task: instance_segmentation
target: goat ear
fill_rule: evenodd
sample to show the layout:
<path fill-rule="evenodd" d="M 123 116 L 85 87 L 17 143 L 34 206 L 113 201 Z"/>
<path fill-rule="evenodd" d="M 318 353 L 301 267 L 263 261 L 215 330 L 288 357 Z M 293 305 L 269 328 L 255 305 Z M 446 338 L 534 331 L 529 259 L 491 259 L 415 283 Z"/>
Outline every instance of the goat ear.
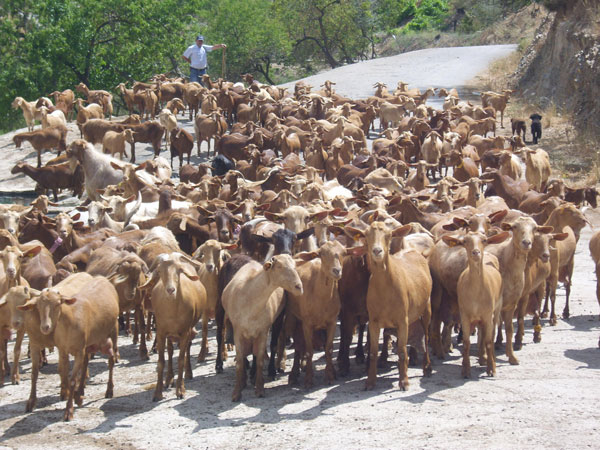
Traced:
<path fill-rule="evenodd" d="M 77 300 L 77 298 L 73 297 L 65 297 L 61 298 L 61 303 L 68 304 L 66 305 L 71 305 L 75 303 Z"/>
<path fill-rule="evenodd" d="M 269 220 L 273 222 L 278 222 L 282 220 L 282 218 L 280 214 L 269 212 L 271 211 L 265 211 L 264 214 L 265 217 Z"/>
<path fill-rule="evenodd" d="M 341 226 L 335 225 L 330 225 L 332 226 L 328 226 L 328 231 L 332 233 L 336 236 L 338 236 L 344 234 L 344 230 Z"/>
<path fill-rule="evenodd" d="M 117 164 L 111 161 L 110 164 L 113 169 L 118 170 L 123 170 L 123 168 Z"/>
<path fill-rule="evenodd" d="M 401 196 L 394 196 L 390 201 L 389 199 L 388 207 L 394 206 L 402 202 L 403 197 Z"/>
<path fill-rule="evenodd" d="M 78 213 L 72 216 L 71 215 L 71 219 L 74 221 L 76 221 L 80 218 L 80 214 Z"/>
<path fill-rule="evenodd" d="M 393 237 L 400 238 L 405 236 L 410 233 L 411 229 L 412 231 L 412 226 L 409 224 L 407 224 L 396 228 L 392 231 L 392 235 Z"/>
<path fill-rule="evenodd" d="M 452 236 L 444 235 L 443 237 L 442 235 L 442 240 L 450 247 L 454 247 L 458 245 L 462 245 L 463 243 L 462 239 L 457 238 Z"/>
<path fill-rule="evenodd" d="M 199 279 L 198 275 L 196 273 L 190 272 L 185 268 L 181 267 L 183 268 L 180 268 L 180 273 L 182 273 L 188 278 L 193 281 L 198 281 Z"/>
<path fill-rule="evenodd" d="M 488 215 L 489 220 L 490 218 L 491 223 L 496 223 L 503 219 L 508 214 L 508 210 L 501 210 L 492 213 Z"/>
<path fill-rule="evenodd" d="M 7 304 L 7 294 L 4 294 L 0 299 L 0 307 L 1 307 Z"/>
<path fill-rule="evenodd" d="M 42 247 L 40 246 L 36 246 L 26 251 L 23 255 L 23 257 L 32 257 L 38 254 L 42 249 Z"/>
<path fill-rule="evenodd" d="M 84 206 L 78 206 L 75 208 L 79 211 L 83 212 L 88 210 L 88 208 Z"/>
<path fill-rule="evenodd" d="M 458 217 L 454 217 L 453 220 L 453 224 L 457 226 L 459 228 L 464 228 L 468 227 L 468 223 L 467 221 L 463 219 Z M 447 230 L 448 229 L 444 227 L 444 229 L 445 229 Z"/>
<path fill-rule="evenodd" d="M 73 223 L 73 229 L 78 230 L 80 230 L 84 228 L 84 223 L 82 222 L 77 222 Z"/>
<path fill-rule="evenodd" d="M 233 250 L 237 248 L 238 246 L 238 244 L 237 243 L 229 244 L 221 243 L 221 249 L 224 250 Z"/>
<path fill-rule="evenodd" d="M 262 204 L 257 206 L 257 209 L 262 210 L 268 210 L 270 208 L 271 204 L 269 203 L 264 203 Z"/>
<path fill-rule="evenodd" d="M 34 306 L 36 306 L 38 297 L 34 297 L 36 298 L 32 298 L 25 303 L 25 304 L 17 306 L 18 309 L 22 311 L 27 311 L 33 309 Z"/>
<path fill-rule="evenodd" d="M 214 216 L 213 212 L 210 211 L 203 207 L 199 205 L 196 207 L 198 211 L 199 212 L 207 219 L 214 217 Z"/>
<path fill-rule="evenodd" d="M 270 237 L 266 237 L 262 235 L 254 234 L 252 234 L 250 238 L 256 242 L 263 243 L 272 243 L 272 238 Z"/>
<path fill-rule="evenodd" d="M 320 211 L 322 212 L 315 213 L 310 215 L 310 219 L 314 222 L 318 222 L 324 219 L 329 215 L 329 211 Z"/>
<path fill-rule="evenodd" d="M 320 256 L 318 251 L 312 251 L 310 252 L 303 252 L 299 253 L 294 256 L 294 259 L 299 259 L 305 262 L 307 262 Z"/>
<path fill-rule="evenodd" d="M 263 269 L 266 271 L 270 270 L 273 264 L 272 259 L 263 264 Z"/>
<path fill-rule="evenodd" d="M 314 234 L 314 228 L 312 227 L 309 228 L 297 234 L 297 239 L 300 240 L 304 239 Z"/>
<path fill-rule="evenodd" d="M 513 227 L 512 224 L 511 224 L 504 222 L 501 225 L 501 229 L 505 231 L 511 231 Z"/>
<path fill-rule="evenodd" d="M 347 225 L 344 229 L 347 234 L 348 232 L 348 235 L 352 236 L 355 241 L 365 237 L 364 231 L 354 227 L 348 226 Z"/>
<path fill-rule="evenodd" d="M 498 244 L 504 242 L 511 235 L 507 231 L 503 231 L 486 239 L 486 245 L 491 244 Z"/>
<path fill-rule="evenodd" d="M 554 227 L 552 226 L 538 226 L 536 229 L 537 232 L 545 234 L 551 233 L 554 231 Z"/>
<path fill-rule="evenodd" d="M 551 236 L 551 239 L 556 241 L 560 241 L 564 240 L 569 236 L 568 233 L 556 233 Z"/>
<path fill-rule="evenodd" d="M 454 223 L 449 223 L 451 224 L 446 224 L 442 226 L 443 229 L 447 231 L 455 231 L 460 228 L 459 227 L 459 226 Z"/>

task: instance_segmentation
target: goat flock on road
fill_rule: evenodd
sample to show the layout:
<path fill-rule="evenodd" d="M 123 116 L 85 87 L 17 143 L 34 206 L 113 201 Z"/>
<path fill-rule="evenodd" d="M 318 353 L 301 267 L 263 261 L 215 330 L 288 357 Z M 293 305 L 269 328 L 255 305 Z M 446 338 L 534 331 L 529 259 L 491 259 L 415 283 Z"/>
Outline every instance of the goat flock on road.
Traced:
<path fill-rule="evenodd" d="M 580 209 L 585 203 L 596 208 L 596 188 L 571 189 L 559 178 L 553 178 L 548 152 L 525 145 L 524 119 L 512 118 L 513 137 L 496 136 L 498 111 L 502 128 L 511 91 L 481 93 L 481 106 L 460 100 L 455 89 L 410 89 L 401 81 L 392 93 L 384 83 L 376 83 L 374 95 L 363 100 L 340 97 L 330 81 L 317 90 L 298 82 L 293 92 L 259 83 L 249 75 L 237 83 L 203 77 L 203 85 L 160 75 L 145 83 L 116 87 L 131 115 L 121 120 L 112 120 L 112 93 L 78 86 L 85 100 L 69 89 L 32 102 L 16 97 L 13 107 L 22 109 L 29 131 L 14 135 L 16 149 L 28 141 L 37 153 L 37 168 L 21 161 L 12 169 L 35 179 L 40 196 L 30 207 L 7 205 L 0 206 L 0 329 L 0 384 L 9 372 L 13 385 L 20 382 L 19 364 L 22 342 L 26 334 L 32 366 L 27 412 L 36 408 L 38 376 L 49 349 L 59 349 L 60 398 L 67 401 L 64 420 L 72 420 L 75 403 L 81 407 L 90 359 L 96 352 L 108 355 L 107 399 L 113 395 L 113 370 L 119 386 L 119 332 L 133 335 L 142 361 L 158 351 L 158 372 L 153 400 L 162 400 L 164 389 L 176 384 L 176 398 L 185 397 L 185 380 L 193 377 L 192 341 L 202 320 L 200 365 L 206 360 L 208 321 L 214 318 L 217 330 L 216 373 L 222 372 L 227 353 L 235 347 L 236 379 L 231 400 L 239 402 L 249 374 L 258 397 L 265 395 L 263 365 L 268 358 L 267 375 L 272 378 L 286 371 L 286 348 L 293 339 L 294 357 L 288 383 L 297 385 L 303 367 L 305 387 L 314 385 L 313 352 L 325 349 L 327 383 L 350 373 L 350 347 L 358 328 L 356 361 L 368 363 L 367 390 L 376 386 L 377 369 L 387 361 L 393 335 L 397 342 L 399 388 L 408 389 L 407 367 L 421 361 L 424 376 L 432 376 L 435 358 L 445 358 L 454 344 L 463 343 L 462 377 L 471 377 L 470 338 L 476 329 L 479 362 L 490 376 L 498 376 L 495 352 L 504 348 L 510 365 L 520 364 L 515 354 L 523 345 L 526 314 L 533 315 L 534 343 L 541 340 L 542 318 L 551 326 L 557 324 L 555 305 L 558 282 L 564 283 L 567 298 L 562 317 L 567 319 L 576 245 L 588 220 Z M 45 194 L 52 189 L 55 203 L 64 188 L 87 200 L 73 210 L 53 215 L 47 210 L 57 206 Z M 155 157 L 136 166 L 135 143 L 151 144 Z M 206 142 L 213 161 L 190 165 L 190 156 Z M 600 262 L 600 235 L 597 231 L 589 244 L 596 268 Z M 66 143 L 74 105 L 79 134 Z M 57 148 L 58 155 L 42 167 L 41 152 Z M 444 99 L 442 110 L 427 105 L 427 99 L 435 94 Z M 340 339 L 336 368 L 332 359 L 338 323 Z M 160 156 L 164 139 L 171 155 L 171 162 Z M 179 347 L 177 379 L 174 372 L 173 347 Z M 184 129 L 185 116 L 193 123 L 194 134 Z M 173 177 L 175 158 L 179 158 L 179 179 Z M 8 342 L 13 346 L 12 368 L 8 360 Z M 370 143 L 377 123 L 385 126 Z M 76 360 L 69 374 L 69 354 Z M 367 353 L 362 347 L 367 329 Z M 169 356 L 165 375 L 165 348 Z"/>

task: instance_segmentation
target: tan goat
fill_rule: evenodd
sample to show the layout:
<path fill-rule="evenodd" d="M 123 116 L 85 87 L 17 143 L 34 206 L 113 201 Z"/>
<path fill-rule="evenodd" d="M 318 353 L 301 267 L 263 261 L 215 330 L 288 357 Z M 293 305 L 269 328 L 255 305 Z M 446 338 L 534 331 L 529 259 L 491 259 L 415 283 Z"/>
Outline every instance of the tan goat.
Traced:
<path fill-rule="evenodd" d="M 20 251 L 17 247 L 9 245 L 0 252 L 0 258 L 2 265 L 0 272 L 0 293 L 4 295 L 0 300 L 0 386 L 3 386 L 6 369 L 5 364 L 6 357 L 5 352 L 7 340 L 5 333 L 10 334 L 10 329 L 13 328 L 11 310 L 7 305 L 6 295 L 9 289 L 16 286 L 24 286 L 28 287 L 29 283 L 21 275 L 21 263 L 24 258 L 36 255 L 41 250 L 41 246 L 36 246 L 24 253 Z M 20 358 L 21 346 L 25 331 L 21 323 L 18 327 L 14 327 L 17 332 L 14 350 L 13 366 L 11 372 L 11 380 L 12 384 L 19 384 L 19 371 L 18 367 Z"/>
<path fill-rule="evenodd" d="M 304 288 L 302 295 L 288 294 L 287 313 L 299 321 L 297 325 L 302 329 L 304 339 L 295 340 L 296 345 L 293 368 L 289 376 L 288 384 L 297 384 L 301 358 L 306 357 L 305 380 L 305 386 L 310 388 L 313 384 L 313 332 L 320 329 L 325 329 L 327 333 L 325 348 L 326 365 L 325 372 L 328 384 L 332 383 L 336 377 L 332 358 L 333 354 L 333 343 L 340 306 L 340 300 L 338 290 L 338 282 L 342 274 L 342 260 L 347 251 L 338 241 L 324 243 L 318 251 L 298 254 L 297 258 L 309 261 L 299 266 L 297 270 Z"/>
<path fill-rule="evenodd" d="M 158 357 L 158 376 L 153 401 L 160 401 L 163 397 L 163 377 L 165 361 L 164 352 L 167 339 L 169 348 L 169 364 L 165 383 L 168 387 L 174 378 L 172 359 L 172 340 L 177 341 L 179 346 L 178 371 L 178 377 L 176 387 L 176 396 L 180 399 L 184 397 L 185 391 L 183 376 L 184 366 L 187 379 L 192 379 L 192 372 L 189 353 L 192 339 L 194 334 L 193 328 L 199 320 L 206 305 L 206 290 L 200 281 L 191 264 L 195 264 L 190 258 L 178 253 L 164 253 L 159 255 L 151 269 L 152 276 L 145 286 L 154 286 L 151 295 L 152 306 L 156 319 L 156 337 Z"/>
<path fill-rule="evenodd" d="M 79 98 L 74 101 L 77 106 L 77 110 L 76 123 L 80 130 L 81 137 L 83 136 L 82 131 L 82 127 L 84 123 L 91 119 L 102 119 L 104 116 L 102 106 L 96 103 L 91 103 L 84 107 L 84 99 Z"/>
<path fill-rule="evenodd" d="M 556 208 L 550 215 L 544 226 L 553 227 L 555 233 L 568 233 L 568 238 L 558 242 L 551 250 L 551 273 L 548 279 L 548 287 L 542 317 L 545 317 L 548 310 L 548 297 L 551 301 L 550 325 L 556 325 L 555 305 L 557 284 L 560 281 L 564 283 L 566 298 L 566 303 L 563 312 L 563 318 L 569 318 L 569 304 L 575 252 L 581 229 L 585 226 L 588 222 L 583 213 L 572 204 L 566 203 Z"/>
<path fill-rule="evenodd" d="M 132 144 L 134 143 L 133 131 L 131 129 L 127 129 L 119 133 L 114 131 L 107 131 L 103 138 L 102 143 L 102 151 L 106 154 L 110 154 L 113 158 L 115 153 L 119 154 L 122 161 L 123 156 L 128 157 L 125 147 L 125 142 Z"/>
<path fill-rule="evenodd" d="M 528 183 L 535 188 L 538 192 L 542 192 L 545 187 L 548 180 L 551 175 L 551 167 L 548 153 L 542 149 L 531 150 L 533 149 L 524 148 L 526 159 L 526 167 L 525 176 Z"/>
<path fill-rule="evenodd" d="M 460 275 L 457 285 L 458 302 L 463 333 L 463 352 L 462 375 L 466 378 L 470 378 L 470 340 L 472 325 L 479 325 L 478 340 L 479 361 L 481 365 L 487 364 L 487 374 L 495 377 L 496 369 L 493 338 L 494 332 L 494 325 L 497 321 L 501 305 L 502 281 L 497 258 L 491 255 L 486 260 L 484 250 L 486 244 L 500 243 L 510 236 L 506 231 L 488 238 L 480 233 L 469 233 L 465 236 L 458 238 L 446 235 L 442 238 L 448 246 L 464 246 L 469 266 Z"/>
<path fill-rule="evenodd" d="M 21 108 L 26 122 L 28 127 L 28 131 L 33 131 L 35 124 L 35 119 L 41 120 L 38 109 L 36 106 L 36 101 L 27 102 L 23 97 L 16 97 L 11 104 L 11 107 L 15 109 Z"/>
<path fill-rule="evenodd" d="M 149 120 L 150 118 L 154 120 L 156 115 L 156 111 L 158 106 L 158 98 L 156 94 L 153 89 L 146 89 L 144 92 L 144 119 Z"/>
<path fill-rule="evenodd" d="M 551 273 L 551 265 L 550 261 L 551 253 L 551 247 L 556 245 L 556 241 L 562 241 L 568 237 L 568 233 L 564 233 L 544 234 L 536 233 L 534 237 L 532 248 L 528 255 L 525 270 L 525 282 L 522 295 L 518 305 L 518 326 L 515 338 L 514 349 L 519 351 L 522 347 L 524 332 L 524 317 L 528 312 L 534 315 L 533 321 L 534 333 L 533 342 L 538 344 L 541 340 L 540 306 L 546 291 L 546 281 Z"/>
<path fill-rule="evenodd" d="M 203 362 L 208 352 L 208 320 L 215 317 L 218 293 L 218 280 L 219 272 L 227 256 L 226 250 L 232 250 L 236 248 L 238 244 L 225 244 L 212 239 L 209 239 L 194 252 L 194 259 L 197 259 L 202 265 L 196 269 L 200 280 L 204 286 L 206 291 L 207 299 L 204 310 L 202 312 L 202 338 L 201 349 L 198 358 L 198 362 Z"/>
<path fill-rule="evenodd" d="M 490 247 L 489 251 L 498 258 L 503 281 L 502 294 L 502 305 L 501 318 L 505 325 L 506 337 L 506 353 L 510 364 L 515 365 L 519 363 L 513 352 L 513 317 L 524 288 L 525 268 L 528 254 L 532 246 L 535 233 L 549 233 L 553 231 L 552 227 L 544 226 L 538 226 L 531 217 L 521 217 L 511 224 L 502 222 L 502 229 L 506 231 L 512 231 L 512 240 Z M 499 322 L 498 331 L 498 344 L 501 340 L 501 327 Z"/>
<path fill-rule="evenodd" d="M 68 357 L 72 354 L 75 358 L 74 365 L 69 379 L 67 404 L 63 419 L 67 421 L 72 420 L 74 411 L 73 400 L 80 406 L 82 405 L 89 354 L 101 351 L 109 355 L 109 373 L 105 398 L 111 398 L 113 394 L 113 371 L 117 338 L 119 305 L 117 291 L 105 277 L 93 277 L 89 280 L 90 275 L 77 273 L 70 276 L 65 281 L 75 277 L 83 277 L 87 280 L 79 289 L 63 291 L 60 283 L 52 289 L 44 289 L 39 296 L 33 298 L 19 308 L 23 310 L 32 310 L 35 306 L 39 315 L 41 334 L 46 335 L 53 335 L 53 341 L 59 351 L 59 359 L 63 361 L 60 369 L 68 372 Z M 63 373 L 60 379 L 67 379 L 67 374 Z M 32 345 L 31 351 L 33 355 L 37 354 Z"/>
<path fill-rule="evenodd" d="M 503 120 L 504 110 L 505 110 L 511 94 L 514 91 L 508 90 L 503 90 L 503 93 L 501 94 L 490 91 L 481 93 L 482 106 L 485 108 L 490 106 L 494 108 L 495 111 L 501 113 L 501 128 L 504 128 L 503 124 Z"/>
<path fill-rule="evenodd" d="M 427 261 L 421 254 L 413 250 L 402 251 L 393 255 L 389 254 L 392 237 L 402 237 L 412 229 L 409 224 L 391 230 L 382 222 L 373 222 L 366 231 L 346 226 L 347 231 L 353 236 L 366 238 L 368 267 L 371 273 L 367 295 L 367 309 L 369 314 L 370 360 L 366 389 L 371 389 L 375 386 L 377 367 L 377 355 L 381 328 L 396 328 L 398 337 L 399 375 L 399 388 L 405 391 L 409 384 L 407 375 L 408 359 L 407 351 L 408 331 L 410 325 L 418 320 L 422 323 L 425 340 L 425 354 L 423 360 L 423 372 L 427 377 L 432 371 L 429 356 L 429 328 L 431 316 L 431 306 L 429 300 L 432 284 L 432 280 Z"/>
<path fill-rule="evenodd" d="M 291 256 L 284 254 L 275 256 L 263 265 L 253 261 L 243 265 L 227 285 L 222 294 L 222 304 L 233 326 L 236 352 L 236 382 L 231 401 L 240 401 L 241 393 L 246 384 L 246 371 L 245 366 L 246 356 L 252 353 L 257 361 L 256 368 L 255 393 L 257 397 L 264 397 L 263 363 L 268 331 L 275 319 L 280 313 L 283 307 L 283 289 L 294 295 L 302 295 L 303 287 L 295 267 L 295 263 Z"/>

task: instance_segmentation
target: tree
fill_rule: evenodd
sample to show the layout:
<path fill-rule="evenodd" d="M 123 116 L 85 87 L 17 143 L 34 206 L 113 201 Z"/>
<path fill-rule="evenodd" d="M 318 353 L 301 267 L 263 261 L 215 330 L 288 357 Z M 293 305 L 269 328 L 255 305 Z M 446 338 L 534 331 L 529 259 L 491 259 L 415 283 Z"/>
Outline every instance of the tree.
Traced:
<path fill-rule="evenodd" d="M 295 60 L 302 64 L 307 59 L 320 56 L 331 68 L 339 67 L 343 61 L 350 62 L 355 58 L 366 51 L 374 33 L 374 29 L 370 14 L 369 2 L 358 0 L 276 0 L 275 3 L 280 20 L 284 25 L 293 44 L 293 49 Z"/>
<path fill-rule="evenodd" d="M 228 66 L 227 70 L 229 77 L 234 79 L 247 72 L 262 74 L 267 82 L 274 84 L 271 73 L 273 63 L 279 61 L 285 61 L 290 51 L 291 45 L 284 28 L 275 15 L 272 1 L 266 0 L 246 0 L 242 2 L 235 0 L 223 0 L 211 11 L 208 32 L 211 41 L 225 42 L 228 46 L 227 51 Z"/>

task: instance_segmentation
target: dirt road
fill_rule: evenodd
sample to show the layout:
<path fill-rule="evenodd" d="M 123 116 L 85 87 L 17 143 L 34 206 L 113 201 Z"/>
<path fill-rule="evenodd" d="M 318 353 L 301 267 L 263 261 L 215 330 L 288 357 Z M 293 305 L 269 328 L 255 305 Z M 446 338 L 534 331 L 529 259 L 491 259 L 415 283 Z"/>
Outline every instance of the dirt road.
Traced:
<path fill-rule="evenodd" d="M 241 404 L 230 402 L 235 377 L 232 357 L 226 362 L 224 374 L 214 374 L 214 330 L 211 335 L 211 355 L 206 363 L 194 365 L 194 380 L 186 383 L 186 399 L 177 400 L 173 389 L 169 389 L 160 403 L 152 403 L 152 392 L 156 378 L 156 355 L 142 364 L 130 339 L 121 336 L 119 342 L 122 359 L 115 369 L 115 398 L 103 399 L 107 377 L 106 360 L 97 358 L 90 363 L 90 378 L 83 407 L 76 409 L 74 422 L 61 422 L 64 405 L 58 397 L 57 353 L 49 355 L 51 364 L 43 369 L 38 382 L 38 408 L 31 414 L 23 413 L 30 386 L 30 360 L 22 361 L 22 384 L 0 387 L 0 448 L 166 448 L 425 448 L 570 448 L 597 447 L 600 422 L 598 407 L 600 392 L 599 308 L 595 296 L 595 273 L 587 247 L 592 231 L 589 227 L 583 230 L 576 254 L 575 275 L 571 297 L 571 319 L 551 328 L 545 320 L 541 344 L 532 344 L 532 331 L 528 320 L 523 349 L 516 354 L 522 364 L 511 367 L 502 351 L 497 356 L 498 368 L 496 378 L 488 378 L 472 357 L 473 378 L 465 381 L 460 375 L 460 345 L 445 361 L 433 360 L 433 376 L 424 379 L 420 369 L 409 368 L 410 388 L 405 392 L 399 391 L 395 364 L 379 371 L 376 389 L 364 392 L 364 367 L 351 363 L 351 375 L 330 386 L 325 385 L 323 354 L 316 354 L 315 389 L 289 388 L 286 376 L 266 384 L 266 398 L 256 399 L 251 388 L 244 390 Z M 374 81 L 384 81 L 392 88 L 400 79 L 422 87 L 463 85 L 491 60 L 471 65 L 468 55 L 500 55 L 511 49 L 503 47 L 427 50 L 342 68 L 320 76 L 336 82 L 338 91 L 353 98 L 369 95 Z M 594 225 L 600 225 L 600 213 L 588 210 L 587 216 Z M 565 292 L 560 289 L 556 309 L 562 311 Z M 416 79 L 395 70 L 411 66 Z M 444 57 L 448 63 L 431 70 L 432 61 L 440 62 Z M 0 142 L 0 148 L 8 146 L 6 136 Z M 192 348 L 192 355 L 199 352 L 197 341 Z M 16 152 L 12 147 L 2 149 L 8 153 Z M 310 81 L 316 87 L 321 81 Z"/>

